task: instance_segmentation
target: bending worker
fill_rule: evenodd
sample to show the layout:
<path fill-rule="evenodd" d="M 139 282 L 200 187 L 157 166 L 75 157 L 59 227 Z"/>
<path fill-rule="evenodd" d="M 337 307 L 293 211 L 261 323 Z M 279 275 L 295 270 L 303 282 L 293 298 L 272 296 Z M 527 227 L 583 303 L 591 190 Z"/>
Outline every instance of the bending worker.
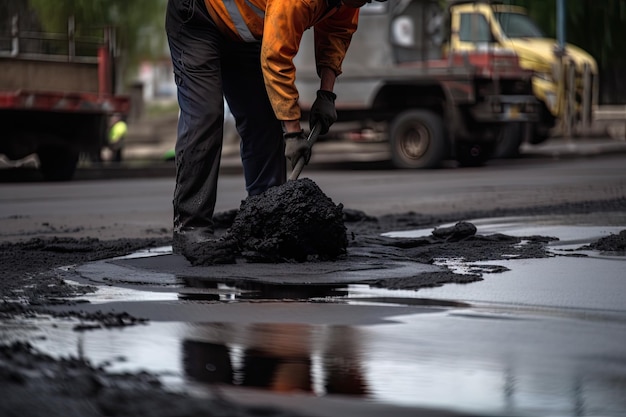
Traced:
<path fill-rule="evenodd" d="M 305 30 L 313 28 L 317 71 L 320 77 L 320 88 L 311 109 L 310 126 L 320 122 L 323 135 L 336 120 L 334 85 L 353 34 L 357 28 L 359 7 L 372 0 L 169 0 L 166 15 L 166 28 L 176 82 L 180 114 L 175 152 L 176 182 L 173 199 L 174 217 L 173 252 L 185 254 L 184 248 L 213 239 L 213 218 L 222 147 L 224 96 L 233 114 L 241 140 L 240 150 L 247 193 L 251 196 L 259 194 L 271 187 L 285 183 L 287 175 L 286 157 L 292 169 L 300 157 L 310 160 L 310 150 L 300 123 L 301 112 L 298 103 L 298 92 L 295 86 L 295 69 L 293 61 Z"/>

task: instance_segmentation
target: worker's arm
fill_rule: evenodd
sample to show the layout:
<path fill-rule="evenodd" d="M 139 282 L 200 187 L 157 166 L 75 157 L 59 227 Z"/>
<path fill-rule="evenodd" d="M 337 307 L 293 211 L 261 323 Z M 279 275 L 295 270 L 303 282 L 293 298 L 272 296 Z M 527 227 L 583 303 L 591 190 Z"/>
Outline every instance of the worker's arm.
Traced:
<path fill-rule="evenodd" d="M 316 94 L 316 98 L 310 110 L 309 127 L 312 131 L 315 125 L 319 125 L 320 129 L 319 134 L 326 134 L 329 130 L 330 126 L 337 120 L 337 114 L 335 106 L 336 96 L 333 91 L 336 78 L 336 74 L 333 69 L 326 67 L 321 67 L 319 73 L 321 78 L 320 87 Z"/>
<path fill-rule="evenodd" d="M 359 9 L 342 6 L 332 15 L 316 24 L 314 28 L 316 63 L 317 72 L 320 77 L 320 88 L 316 94 L 316 98 L 310 110 L 309 125 L 311 131 L 316 124 L 321 127 L 320 134 L 326 134 L 330 127 L 337 119 L 335 104 L 336 96 L 333 91 L 336 78 L 342 71 L 342 63 L 349 47 L 353 35 L 357 28 Z"/>
<path fill-rule="evenodd" d="M 334 95 L 333 93 L 336 76 L 335 71 L 327 67 L 320 68 L 320 92 L 317 93 L 317 97 L 311 109 L 310 128 L 311 130 L 318 120 L 320 110 L 323 112 L 324 110 L 320 108 L 322 103 L 326 103 L 325 110 L 330 113 L 334 113 L 334 118 L 325 122 L 322 128 L 322 134 L 326 133 L 331 124 L 336 120 L 336 112 L 334 106 Z M 301 130 L 300 119 L 296 120 L 287 120 L 283 121 L 283 125 L 286 132 L 296 132 Z M 328 97 L 325 101 L 323 97 Z M 329 101 L 332 97 L 332 103 Z"/>
<path fill-rule="evenodd" d="M 324 83 L 325 74 L 321 73 L 326 69 L 333 70 L 335 78 L 341 74 L 342 70 L 342 63 L 348 50 L 353 35 L 357 29 L 358 23 L 359 9 L 342 6 L 332 15 L 314 25 L 314 34 L 316 65 L 317 72 Z M 334 86 L 334 78 L 332 82 Z"/>
<path fill-rule="evenodd" d="M 264 28 L 261 51 L 261 63 L 267 92 L 274 111 L 278 119 L 282 121 L 286 132 L 300 131 L 299 122 L 301 114 L 298 102 L 299 97 L 295 82 L 296 69 L 293 60 L 298 51 L 303 32 L 311 25 L 315 18 L 314 12 L 308 3 L 300 0 L 267 0 Z"/>
<path fill-rule="evenodd" d="M 278 0 L 268 0 L 265 12 L 265 20 L 261 54 L 261 62 L 267 91 L 277 118 L 282 121 L 286 132 L 295 132 L 301 130 L 300 124 L 301 112 L 298 103 L 299 96 L 295 83 L 295 68 L 293 60 L 298 51 L 304 30 L 314 25 L 317 69 L 321 79 L 320 90 L 333 91 L 336 76 L 341 73 L 341 65 L 358 21 L 358 9 L 342 7 L 331 16 L 316 23 L 325 9 L 326 1 Z"/>
<path fill-rule="evenodd" d="M 322 13 L 320 7 L 326 2 L 319 1 L 314 5 L 315 0 L 308 2 L 300 0 L 268 0 L 265 12 L 265 19 L 261 53 L 261 63 L 267 92 L 277 118 L 282 122 L 285 142 L 285 155 L 294 168 L 299 159 L 303 158 L 307 164 L 311 155 L 311 150 L 300 124 L 301 112 L 298 103 L 299 94 L 295 85 L 295 75 L 296 71 L 293 60 L 298 51 L 303 32 L 319 19 Z M 316 113 L 323 122 L 322 134 L 328 131 L 328 127 L 336 120 L 333 89 L 336 77 L 341 71 L 341 64 L 349 43 L 349 39 L 356 28 L 356 20 L 358 16 L 358 10 L 350 9 L 350 19 L 345 21 L 347 12 L 340 13 L 341 19 L 321 26 L 319 34 L 315 25 L 316 59 L 317 67 L 321 80 L 316 102 L 324 115 L 320 117 L 320 112 Z M 348 28 L 341 27 L 342 21 Z M 318 39 L 319 35 L 329 37 Z M 322 104 L 319 97 L 324 97 Z"/>
<path fill-rule="evenodd" d="M 335 81 L 337 77 L 335 71 L 328 67 L 323 67 L 319 69 L 320 81 L 320 89 L 327 91 L 334 91 Z"/>

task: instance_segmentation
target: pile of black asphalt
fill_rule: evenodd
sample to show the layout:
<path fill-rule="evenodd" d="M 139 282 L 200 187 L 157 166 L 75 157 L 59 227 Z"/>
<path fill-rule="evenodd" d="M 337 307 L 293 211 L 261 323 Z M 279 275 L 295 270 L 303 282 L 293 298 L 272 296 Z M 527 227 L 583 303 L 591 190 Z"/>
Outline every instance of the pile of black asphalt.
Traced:
<path fill-rule="evenodd" d="M 278 239 L 260 239 L 249 244 L 237 242 L 236 256 L 251 262 L 316 262 L 320 259 L 340 261 L 354 252 L 366 253 L 383 261 L 400 259 L 429 264 L 444 258 L 464 258 L 466 262 L 507 259 L 513 256 L 520 258 L 539 258 L 557 256 L 547 250 L 547 244 L 556 238 L 548 236 L 517 237 L 500 234 L 481 235 L 468 219 L 520 215 L 592 213 L 606 211 L 626 212 L 626 198 L 607 201 L 600 201 L 485 212 L 467 212 L 444 216 L 424 215 L 412 212 L 375 217 L 354 209 L 348 209 L 324 200 L 327 205 L 319 213 L 319 222 L 331 217 L 334 229 L 329 234 L 338 240 L 328 253 L 302 244 L 295 253 L 283 248 Z M 147 374 L 111 374 L 78 358 L 55 359 L 36 351 L 26 343 L 2 340 L 0 344 L 0 416 L 46 415 L 74 417 L 144 415 L 157 416 L 279 416 L 287 414 L 277 409 L 243 406 L 219 398 L 201 399 L 165 390 L 155 378 Z M 171 245 L 171 238 L 120 239 L 105 241 L 94 238 L 74 238 L 58 236 L 0 244 L 0 318 L 5 321 L 44 314 L 55 314 L 46 307 L 60 303 L 71 303 L 94 288 L 74 286 L 64 281 L 58 268 L 132 253 L 142 249 Z M 368 284 L 388 288 L 419 288 L 455 282 L 471 282 L 482 279 L 482 274 L 500 272 L 506 268 L 497 266 L 490 270 L 480 269 L 473 273 L 461 275 L 449 270 L 405 282 L 381 279 Z M 259 231 L 247 221 L 256 215 L 267 216 L 285 208 L 267 206 L 267 212 L 257 214 L 255 205 L 244 202 L 240 210 L 219 213 L 214 217 L 219 234 L 227 237 L 239 230 L 252 237 Z M 81 317 L 99 322 L 103 326 L 131 326 L 144 322 L 143 318 L 120 312 Z M 624 253 L 626 230 L 591 244 L 594 249 Z M 422 238 L 395 239 L 382 236 L 386 231 L 432 228 L 432 233 Z M 270 256 L 275 248 L 279 248 L 280 256 Z M 297 230 L 298 236 L 306 234 L 308 230 Z M 300 185 L 293 184 L 295 193 Z M 284 196 L 275 196 L 282 201 Z"/>
<path fill-rule="evenodd" d="M 287 261 L 335 260 L 346 253 L 348 242 L 343 217 L 343 205 L 337 205 L 310 179 L 305 178 L 287 182 L 281 186 L 273 187 L 261 194 L 245 198 L 226 233 L 218 239 L 188 249 L 184 254 L 192 265 L 210 265 L 218 263 L 235 263 L 237 257 L 256 262 L 270 262 L 275 263 Z"/>

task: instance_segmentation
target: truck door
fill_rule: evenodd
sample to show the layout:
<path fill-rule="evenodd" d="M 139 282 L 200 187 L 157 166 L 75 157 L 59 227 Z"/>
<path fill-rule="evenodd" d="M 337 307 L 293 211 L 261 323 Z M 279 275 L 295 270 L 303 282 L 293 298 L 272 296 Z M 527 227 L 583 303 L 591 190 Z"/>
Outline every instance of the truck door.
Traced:
<path fill-rule="evenodd" d="M 488 8 L 486 11 L 484 6 L 474 5 L 465 5 L 451 8 L 451 32 L 449 49 L 451 52 L 470 51 L 484 50 L 494 46 L 498 42 L 497 31 L 492 20 L 492 13 Z"/>

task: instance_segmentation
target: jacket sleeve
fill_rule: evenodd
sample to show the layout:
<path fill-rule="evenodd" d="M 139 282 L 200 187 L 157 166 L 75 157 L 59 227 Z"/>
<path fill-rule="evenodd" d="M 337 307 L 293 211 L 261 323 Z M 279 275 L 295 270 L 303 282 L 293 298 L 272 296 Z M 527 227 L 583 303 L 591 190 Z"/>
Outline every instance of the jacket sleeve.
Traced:
<path fill-rule="evenodd" d="M 266 6 L 264 28 L 261 51 L 261 64 L 267 92 L 276 116 L 280 120 L 300 120 L 301 112 L 298 103 L 299 96 L 295 83 L 296 70 L 293 60 L 297 53 L 304 31 L 310 27 L 314 27 L 314 32 L 317 70 L 322 67 L 330 67 L 338 76 L 341 72 L 341 64 L 351 40 L 352 34 L 356 31 L 358 19 L 358 9 L 342 7 L 329 17 L 316 23 L 322 16 L 326 8 L 326 0 L 268 0 Z"/>
<path fill-rule="evenodd" d="M 318 76 L 322 67 L 327 67 L 333 70 L 338 77 L 342 72 L 341 65 L 346 54 L 353 35 L 357 29 L 359 12 L 359 9 L 342 6 L 336 13 L 327 19 L 323 20 L 314 26 L 315 51 L 317 70 Z"/>
<path fill-rule="evenodd" d="M 312 24 L 314 17 L 314 11 L 307 2 L 299 0 L 268 0 L 265 12 L 265 19 L 261 50 L 261 63 L 266 89 L 275 114 L 279 120 L 299 120 L 301 115 L 298 100 L 299 96 L 295 84 L 296 71 L 293 60 L 298 51 L 299 45 L 304 31 Z"/>

